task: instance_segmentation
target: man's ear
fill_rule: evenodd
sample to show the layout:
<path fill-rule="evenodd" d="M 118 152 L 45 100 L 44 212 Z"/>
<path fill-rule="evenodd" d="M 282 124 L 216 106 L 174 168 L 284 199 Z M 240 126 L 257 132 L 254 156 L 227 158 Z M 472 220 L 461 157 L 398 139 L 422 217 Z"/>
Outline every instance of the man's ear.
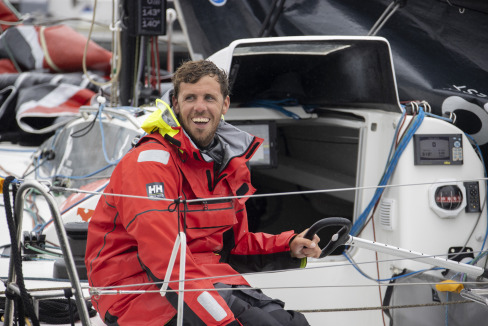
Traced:
<path fill-rule="evenodd" d="M 229 108 L 230 104 L 230 98 L 228 95 L 224 100 L 222 112 L 222 115 L 225 115 L 227 112 Z"/>
<path fill-rule="evenodd" d="M 173 111 L 175 114 L 179 114 L 179 109 L 177 99 L 173 94 L 172 99 L 172 107 Z"/>

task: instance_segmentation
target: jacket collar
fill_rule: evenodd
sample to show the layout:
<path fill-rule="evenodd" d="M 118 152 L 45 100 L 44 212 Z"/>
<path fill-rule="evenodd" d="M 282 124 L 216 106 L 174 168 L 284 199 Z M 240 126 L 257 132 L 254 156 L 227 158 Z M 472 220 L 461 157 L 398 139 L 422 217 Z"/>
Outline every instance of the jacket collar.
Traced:
<path fill-rule="evenodd" d="M 159 100 L 157 103 L 158 109 L 154 112 L 146 119 L 141 127 L 148 133 L 153 133 L 157 132 L 170 143 L 178 148 L 182 157 L 190 158 L 209 163 L 215 162 L 216 158 L 222 160 L 216 163 L 220 166 L 219 172 L 221 172 L 229 167 L 235 158 L 240 158 L 239 163 L 245 163 L 250 160 L 255 151 L 263 141 L 262 139 L 251 135 L 241 130 L 226 122 L 222 119 L 219 124 L 215 136 L 214 145 L 206 149 L 201 149 L 197 147 L 179 123 L 172 109 L 164 102 Z"/>

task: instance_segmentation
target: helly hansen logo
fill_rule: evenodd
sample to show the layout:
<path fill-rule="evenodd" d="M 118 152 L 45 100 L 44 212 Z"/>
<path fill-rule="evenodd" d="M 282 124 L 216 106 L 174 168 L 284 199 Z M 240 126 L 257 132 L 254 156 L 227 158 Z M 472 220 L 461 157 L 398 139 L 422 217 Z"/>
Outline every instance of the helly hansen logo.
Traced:
<path fill-rule="evenodd" d="M 147 195 L 148 197 L 159 198 L 165 198 L 164 191 L 164 183 L 160 182 L 162 183 L 152 183 L 146 184 Z"/>

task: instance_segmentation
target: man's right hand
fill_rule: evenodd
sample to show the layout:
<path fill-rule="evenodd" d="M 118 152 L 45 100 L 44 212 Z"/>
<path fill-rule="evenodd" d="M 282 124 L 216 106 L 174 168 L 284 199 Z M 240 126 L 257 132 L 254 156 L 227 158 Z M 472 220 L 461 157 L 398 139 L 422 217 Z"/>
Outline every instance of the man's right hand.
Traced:
<path fill-rule="evenodd" d="M 291 256 L 295 258 L 304 258 L 306 257 L 319 258 L 321 254 L 321 250 L 318 244 L 320 242 L 320 238 L 315 234 L 313 240 L 306 239 L 304 236 L 308 229 L 306 229 L 301 233 L 296 236 L 290 243 Z"/>

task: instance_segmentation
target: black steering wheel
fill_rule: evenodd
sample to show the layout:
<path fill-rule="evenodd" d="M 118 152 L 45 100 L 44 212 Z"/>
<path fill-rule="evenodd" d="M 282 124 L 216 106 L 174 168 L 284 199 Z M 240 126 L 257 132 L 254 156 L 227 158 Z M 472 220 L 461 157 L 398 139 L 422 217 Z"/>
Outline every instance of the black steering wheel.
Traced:
<path fill-rule="evenodd" d="M 315 234 L 322 229 L 328 227 L 335 226 L 339 226 L 341 227 L 337 233 L 333 235 L 327 244 L 322 250 L 320 258 L 323 258 L 327 256 L 331 253 L 338 247 L 345 244 L 349 238 L 349 234 L 351 227 L 351 221 L 348 219 L 340 217 L 329 217 L 320 220 L 316 222 L 309 228 L 304 237 L 310 240 L 312 240 Z"/>

